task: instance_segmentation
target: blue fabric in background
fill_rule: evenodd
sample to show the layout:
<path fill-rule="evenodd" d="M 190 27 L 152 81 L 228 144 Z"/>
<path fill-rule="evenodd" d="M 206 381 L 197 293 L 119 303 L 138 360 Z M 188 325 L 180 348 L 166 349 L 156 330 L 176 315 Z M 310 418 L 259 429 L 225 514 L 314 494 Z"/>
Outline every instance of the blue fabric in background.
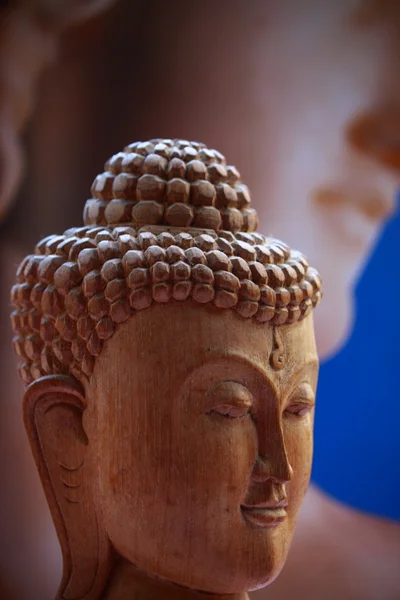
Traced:
<path fill-rule="evenodd" d="M 371 258 L 356 288 L 356 323 L 348 343 L 338 355 L 321 366 L 319 382 L 315 429 L 315 452 L 312 478 L 320 487 L 340 500 L 356 508 L 384 517 L 400 520 L 400 296 L 400 214 L 398 210 L 396 216 L 389 221 Z"/>

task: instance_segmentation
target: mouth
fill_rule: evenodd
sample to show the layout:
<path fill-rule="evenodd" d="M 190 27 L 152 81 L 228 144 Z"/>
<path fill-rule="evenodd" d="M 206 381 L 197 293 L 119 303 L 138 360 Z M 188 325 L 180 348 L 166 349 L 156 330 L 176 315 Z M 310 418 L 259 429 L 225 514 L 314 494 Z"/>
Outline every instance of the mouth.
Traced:
<path fill-rule="evenodd" d="M 241 511 L 244 518 L 248 523 L 254 526 L 264 528 L 272 528 L 277 526 L 285 520 L 287 516 L 286 509 L 287 504 L 284 506 L 280 505 L 270 506 L 253 506 L 241 505 Z"/>

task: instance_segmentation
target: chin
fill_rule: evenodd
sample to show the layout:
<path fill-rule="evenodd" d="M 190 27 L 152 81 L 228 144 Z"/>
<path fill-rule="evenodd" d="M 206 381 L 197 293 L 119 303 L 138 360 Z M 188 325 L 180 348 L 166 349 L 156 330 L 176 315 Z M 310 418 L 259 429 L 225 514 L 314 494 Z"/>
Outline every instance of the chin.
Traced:
<path fill-rule="evenodd" d="M 263 550 L 259 549 L 254 552 L 251 568 L 247 573 L 243 573 L 243 579 L 246 583 L 245 589 L 250 592 L 266 587 L 274 581 L 279 575 L 285 563 L 287 556 L 290 544 L 287 539 L 288 534 L 291 537 L 289 533 L 285 532 L 279 539 L 274 542 L 264 540 Z"/>
<path fill-rule="evenodd" d="M 251 591 L 263 588 L 275 580 L 280 573 L 285 563 L 292 535 L 286 531 L 276 531 L 277 537 L 272 538 L 256 533 L 256 540 L 238 536 L 238 540 L 241 539 L 241 544 L 232 543 L 232 552 L 225 555 L 214 554 L 215 560 L 208 564 L 208 568 L 197 574 L 201 577 L 195 582 L 193 580 L 186 586 L 216 594 L 236 594 L 240 591 Z M 204 576 L 205 572 L 209 574 L 207 581 Z M 201 580 L 202 585 L 198 585 Z"/>
<path fill-rule="evenodd" d="M 269 564 L 267 569 L 264 565 L 264 571 L 258 576 L 260 577 L 255 577 L 253 572 L 250 582 L 247 586 L 247 591 L 252 592 L 263 588 L 267 586 L 273 582 L 279 575 L 285 563 L 285 559 L 281 559 L 271 564 Z"/>
<path fill-rule="evenodd" d="M 241 573 L 240 576 L 236 571 L 235 578 L 232 577 L 232 571 L 230 574 L 229 581 L 216 583 L 215 580 L 209 582 L 205 589 L 202 585 L 202 591 L 211 594 L 227 595 L 236 594 L 241 591 L 252 592 L 264 588 L 273 582 L 279 575 L 284 565 L 285 560 L 278 563 L 269 568 L 257 569 L 257 572 L 253 569 Z M 200 589 L 199 586 L 194 585 L 190 585 L 191 588 Z"/>

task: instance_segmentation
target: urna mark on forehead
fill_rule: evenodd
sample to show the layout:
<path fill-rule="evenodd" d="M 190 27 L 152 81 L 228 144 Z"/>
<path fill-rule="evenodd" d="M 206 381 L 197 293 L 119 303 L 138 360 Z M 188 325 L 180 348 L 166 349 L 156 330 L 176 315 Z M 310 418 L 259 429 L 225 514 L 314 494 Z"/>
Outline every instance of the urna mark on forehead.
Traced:
<path fill-rule="evenodd" d="M 70 374 L 83 381 L 91 377 L 96 359 L 121 324 L 153 304 L 193 302 L 196 306 L 212 306 L 219 310 L 230 309 L 243 319 L 259 324 L 272 326 L 275 332 L 277 369 L 282 368 L 279 329 L 305 319 L 322 298 L 320 277 L 300 252 L 292 250 L 284 243 L 255 232 L 258 221 L 256 213 L 250 206 L 250 194 L 236 169 L 226 165 L 226 160 L 219 152 L 207 149 L 204 145 L 184 140 L 153 140 L 148 142 L 131 144 L 107 161 L 104 174 L 97 176 L 92 187 L 93 198 L 87 201 L 84 213 L 85 226 L 70 229 L 60 236 L 54 235 L 42 240 L 20 266 L 12 293 L 13 305 L 12 323 L 16 334 L 14 345 L 21 362 L 20 373 L 26 384 L 49 374 Z"/>

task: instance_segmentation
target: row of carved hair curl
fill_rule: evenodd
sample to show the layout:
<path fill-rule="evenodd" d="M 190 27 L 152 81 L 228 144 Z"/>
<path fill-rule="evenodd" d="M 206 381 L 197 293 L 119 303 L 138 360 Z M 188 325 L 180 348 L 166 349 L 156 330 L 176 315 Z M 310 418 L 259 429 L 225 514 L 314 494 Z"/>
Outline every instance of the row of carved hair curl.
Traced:
<path fill-rule="evenodd" d="M 138 310 L 143 310 L 155 302 L 161 303 L 191 301 L 201 304 L 210 304 L 220 309 L 234 309 L 242 318 L 252 318 L 259 323 L 269 322 L 275 325 L 291 324 L 306 317 L 321 298 L 321 283 L 317 272 L 309 266 L 302 254 L 292 251 L 280 241 L 266 238 L 260 234 L 221 232 L 217 235 L 200 234 L 196 236 L 183 232 L 173 235 L 167 231 L 157 235 L 148 231 L 139 232 L 130 227 L 104 228 L 83 227 L 69 230 L 63 235 L 46 238 L 37 245 L 35 252 L 23 261 L 17 274 L 18 282 L 12 290 L 12 300 L 15 307 L 12 318 L 15 333 L 14 345 L 21 362 L 21 375 L 26 384 L 46 374 L 71 373 L 80 379 L 91 376 L 95 359 L 117 327 Z"/>

